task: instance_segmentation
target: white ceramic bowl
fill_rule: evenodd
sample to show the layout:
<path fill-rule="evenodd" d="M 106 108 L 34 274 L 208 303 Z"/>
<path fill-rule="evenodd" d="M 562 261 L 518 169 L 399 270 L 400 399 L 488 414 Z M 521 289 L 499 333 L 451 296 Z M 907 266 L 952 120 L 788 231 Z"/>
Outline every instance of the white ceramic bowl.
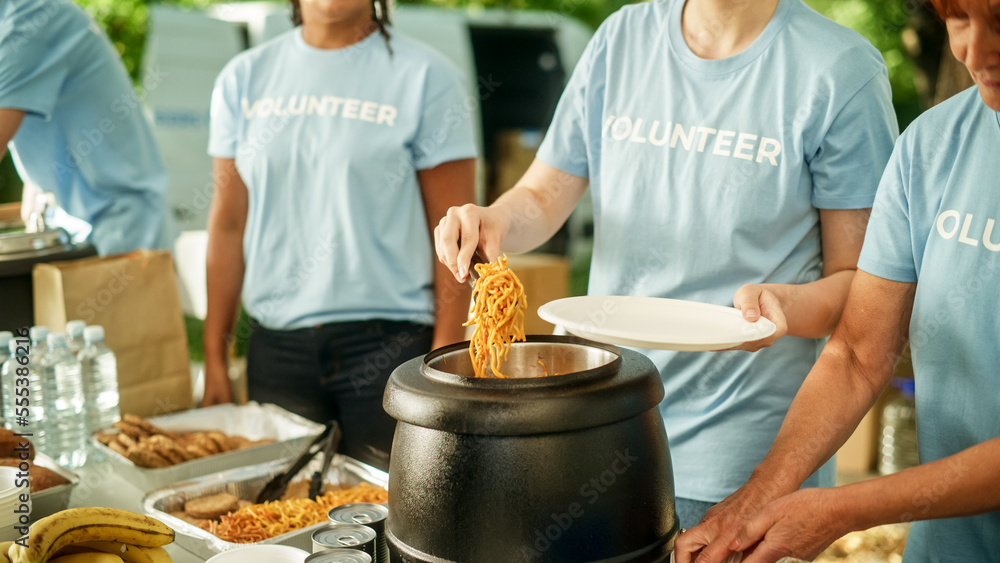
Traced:
<path fill-rule="evenodd" d="M 0 466 L 0 498 L 5 498 L 11 496 L 16 496 L 20 489 L 15 486 L 17 475 L 20 470 L 18 468 L 5 466 Z"/>
<path fill-rule="evenodd" d="M 309 552 L 289 546 L 273 545 L 248 546 L 247 547 L 224 552 L 207 559 L 206 563 L 303 563 Z"/>

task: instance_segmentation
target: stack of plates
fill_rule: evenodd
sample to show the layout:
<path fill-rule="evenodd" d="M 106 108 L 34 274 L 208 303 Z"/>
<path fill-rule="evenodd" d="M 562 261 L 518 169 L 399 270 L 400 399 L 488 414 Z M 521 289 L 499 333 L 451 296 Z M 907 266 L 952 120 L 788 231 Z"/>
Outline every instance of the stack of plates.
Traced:
<path fill-rule="evenodd" d="M 278 545 L 256 545 L 224 552 L 211 557 L 206 563 L 302 563 L 309 554 L 308 552 L 294 547 Z"/>
<path fill-rule="evenodd" d="M 18 524 L 18 520 L 21 514 L 30 514 L 30 496 L 25 508 L 15 513 L 21 507 L 20 494 L 28 492 L 28 488 L 15 486 L 19 469 L 11 467 L 0 466 L 0 541 L 12 541 L 17 539 L 18 535 L 14 528 Z"/>

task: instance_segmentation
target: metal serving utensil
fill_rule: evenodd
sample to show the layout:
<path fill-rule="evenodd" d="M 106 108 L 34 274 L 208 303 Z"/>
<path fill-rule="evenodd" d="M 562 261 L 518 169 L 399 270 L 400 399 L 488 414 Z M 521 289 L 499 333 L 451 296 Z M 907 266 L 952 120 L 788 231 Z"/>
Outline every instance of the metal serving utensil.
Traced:
<path fill-rule="evenodd" d="M 489 262 L 484 259 L 482 254 L 480 254 L 478 247 L 471 258 L 469 270 L 469 280 L 468 282 L 474 289 L 476 280 L 481 276 L 475 267 L 478 264 L 484 264 Z"/>
<path fill-rule="evenodd" d="M 260 492 L 256 499 L 257 503 L 269 502 L 277 500 L 283 495 L 291 481 L 320 451 L 324 451 L 323 470 L 319 475 L 320 483 L 318 487 L 322 488 L 322 479 L 334 455 L 341 436 L 339 425 L 336 421 L 330 421 L 322 432 L 308 445 L 300 456 L 282 472 L 271 479 Z M 317 475 L 314 474 L 310 483 L 310 493 Z"/>
<path fill-rule="evenodd" d="M 309 490 L 308 494 L 310 499 L 314 499 L 322 493 L 323 484 L 332 461 L 335 456 L 342 434 L 339 428 L 337 421 L 331 421 L 330 424 L 331 431 L 322 451 L 323 459 L 321 469 L 314 473 L 310 481 Z"/>

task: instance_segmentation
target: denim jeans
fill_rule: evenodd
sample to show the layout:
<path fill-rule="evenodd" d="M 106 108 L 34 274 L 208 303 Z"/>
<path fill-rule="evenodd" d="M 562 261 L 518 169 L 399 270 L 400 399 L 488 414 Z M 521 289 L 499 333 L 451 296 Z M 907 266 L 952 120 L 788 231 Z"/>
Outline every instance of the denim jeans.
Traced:
<path fill-rule="evenodd" d="M 682 529 L 690 529 L 696 526 L 701 520 L 709 509 L 717 503 L 681 498 L 675 498 L 676 511 L 679 524 Z"/>
<path fill-rule="evenodd" d="M 392 371 L 406 361 L 430 351 L 434 327 L 402 321 L 371 320 L 330 324 L 294 330 L 271 330 L 254 323 L 248 347 L 247 370 L 249 398 L 262 403 L 272 403 L 317 422 L 338 421 L 344 436 L 337 451 L 380 469 L 387 470 L 396 421 L 383 410 L 382 403 L 385 386 Z"/>

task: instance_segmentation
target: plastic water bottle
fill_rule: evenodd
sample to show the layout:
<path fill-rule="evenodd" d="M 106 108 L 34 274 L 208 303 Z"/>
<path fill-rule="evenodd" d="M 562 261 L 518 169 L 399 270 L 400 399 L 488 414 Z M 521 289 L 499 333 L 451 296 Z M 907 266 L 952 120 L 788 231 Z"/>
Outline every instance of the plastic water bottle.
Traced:
<path fill-rule="evenodd" d="M 47 454 L 55 458 L 60 465 L 70 468 L 77 468 L 85 463 L 87 455 L 83 386 L 80 361 L 69 352 L 66 335 L 61 333 L 53 333 L 48 336 L 49 351 L 42 363 L 46 385 L 47 401 L 46 415 L 48 422 Z"/>
<path fill-rule="evenodd" d="M 11 356 L 10 349 L 10 343 L 13 338 L 13 334 L 8 331 L 0 331 L 0 402 L 0 425 L 7 426 L 7 420 L 8 404 L 13 405 L 14 398 L 13 389 L 14 379 L 16 372 L 16 366 L 12 364 L 8 365 L 9 360 Z"/>
<path fill-rule="evenodd" d="M 85 322 L 81 320 L 73 320 L 66 323 L 66 333 L 68 341 L 68 347 L 71 353 L 76 357 L 85 344 L 84 339 L 84 330 L 86 326 Z"/>
<path fill-rule="evenodd" d="M 82 379 L 84 392 L 88 433 L 110 427 L 121 418 L 119 408 L 119 396 L 116 355 L 104 344 L 104 328 L 96 325 L 86 327 L 84 334 L 85 346 L 78 355 L 82 368 Z"/>
<path fill-rule="evenodd" d="M 39 362 L 46 354 L 48 350 L 47 341 L 47 337 L 50 332 L 48 327 L 40 325 L 32 326 L 29 330 L 29 336 L 31 343 L 30 355 L 33 361 Z"/>
<path fill-rule="evenodd" d="M 15 355 L 18 351 L 18 346 L 13 345 L 16 341 L 12 341 L 10 350 L 12 356 L 11 360 L 17 363 L 16 368 L 28 368 L 28 416 L 22 420 L 15 415 L 22 407 L 18 407 L 13 403 L 4 406 L 8 409 L 5 412 L 11 430 L 28 434 L 36 449 L 45 450 L 47 446 L 48 430 L 48 420 L 46 416 L 46 396 L 45 381 L 42 363 L 48 349 L 46 341 L 49 331 L 47 327 L 41 326 L 32 326 L 29 331 L 30 346 L 21 348 L 22 352 L 26 347 L 29 351 L 27 363 L 23 364 L 16 360 Z M 11 389 L 15 389 L 16 370 L 10 380 Z"/>
<path fill-rule="evenodd" d="M 898 390 L 898 394 L 887 402 L 883 409 L 881 420 L 882 426 L 882 442 L 879 469 L 882 474 L 891 474 L 918 465 L 919 461 L 917 442 L 915 391 L 914 380 L 906 378 L 893 378 L 892 385 Z"/>

